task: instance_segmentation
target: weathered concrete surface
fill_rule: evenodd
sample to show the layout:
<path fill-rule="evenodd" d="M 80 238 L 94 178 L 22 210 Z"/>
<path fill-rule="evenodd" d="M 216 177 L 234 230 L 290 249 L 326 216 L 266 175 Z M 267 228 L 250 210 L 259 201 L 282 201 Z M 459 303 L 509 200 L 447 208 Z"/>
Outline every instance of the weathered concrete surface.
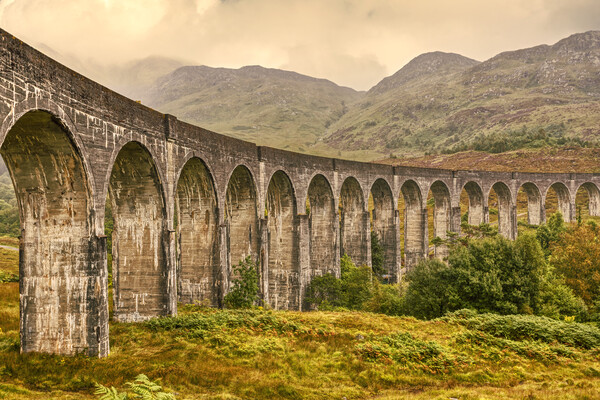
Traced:
<path fill-rule="evenodd" d="M 192 158 L 186 164 L 180 175 L 177 186 L 176 207 L 178 242 L 178 266 L 177 270 L 178 278 L 178 298 L 180 302 L 190 304 L 198 303 L 215 306 L 219 304 L 220 261 L 219 250 L 218 212 L 215 188 L 210 173 L 202 161 L 198 158 Z"/>
<path fill-rule="evenodd" d="M 508 238 L 516 238 L 516 197 L 521 186 L 528 192 L 530 223 L 544 222 L 546 194 L 556 190 L 565 220 L 575 219 L 575 196 L 580 187 L 588 193 L 590 214 L 600 215 L 600 176 L 593 174 L 540 174 L 442 170 L 370 164 L 298 154 L 256 145 L 195 127 L 131 101 L 73 72 L 0 30 L 0 150 L 6 161 L 15 186 L 23 230 L 20 248 L 21 302 L 21 350 L 69 354 L 81 352 L 102 356 L 108 355 L 108 289 L 104 229 L 105 201 L 110 191 L 115 223 L 113 250 L 116 319 L 128 321 L 175 314 L 177 300 L 221 305 L 233 279 L 231 266 L 247 256 L 260 263 L 261 297 L 273 308 L 301 309 L 303 292 L 313 276 L 329 272 L 339 276 L 339 254 L 348 253 L 357 264 L 371 264 L 371 216 L 366 206 L 370 193 L 374 200 L 373 227 L 385 245 L 385 267 L 393 281 L 428 253 L 427 194 L 431 189 L 435 199 L 435 235 L 444 237 L 448 231 L 460 231 L 460 194 L 465 189 L 469 199 L 469 224 L 489 222 L 490 192 L 498 194 L 499 231 Z M 438 247 L 436 254 L 442 258 L 447 250 Z M 404 258 L 400 252 L 401 236 L 404 240 Z M 399 198 L 404 200 L 404 210 L 398 210 Z"/>

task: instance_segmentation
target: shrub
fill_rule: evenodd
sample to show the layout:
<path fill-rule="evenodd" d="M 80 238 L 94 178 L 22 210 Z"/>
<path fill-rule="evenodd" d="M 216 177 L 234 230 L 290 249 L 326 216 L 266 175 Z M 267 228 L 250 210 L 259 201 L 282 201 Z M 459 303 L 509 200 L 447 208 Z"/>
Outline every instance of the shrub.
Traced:
<path fill-rule="evenodd" d="M 341 259 L 340 265 L 341 271 L 341 278 L 337 279 L 333 275 L 329 274 L 314 277 L 306 289 L 304 302 L 307 308 L 318 308 L 322 309 L 332 307 L 341 307 L 354 310 L 360 310 L 364 309 L 366 303 L 371 299 L 373 286 L 372 277 L 372 269 L 368 266 L 357 267 L 348 255 L 344 254 Z"/>
<path fill-rule="evenodd" d="M 313 277 L 310 283 L 306 288 L 305 293 L 305 308 L 310 309 L 326 309 L 332 307 L 339 307 L 343 306 L 341 281 L 332 274 L 327 273 L 325 275 Z"/>
<path fill-rule="evenodd" d="M 595 304 L 600 300 L 600 230 L 595 224 L 585 224 L 570 229 L 561 236 L 551 247 L 552 253 L 549 259 L 551 264 L 556 268 L 557 273 L 561 274 L 565 279 L 566 284 L 579 296 L 584 300 L 587 306 L 593 309 Z"/>
<path fill-rule="evenodd" d="M 235 278 L 232 281 L 232 287 L 228 294 L 224 297 L 225 306 L 229 308 L 251 308 L 258 299 L 258 266 L 251 259 L 249 255 L 245 260 L 240 261 L 237 265 L 233 267 L 233 274 Z"/>
<path fill-rule="evenodd" d="M 365 265 L 360 267 L 355 266 L 351 259 L 348 255 L 344 254 L 340 261 L 341 271 L 342 305 L 350 309 L 357 310 L 362 309 L 364 303 L 370 299 L 372 287 L 372 271 L 370 267 Z"/>
<path fill-rule="evenodd" d="M 389 315 L 404 315 L 404 297 L 405 285 L 401 284 L 384 284 L 375 279 L 372 288 L 371 297 L 364 304 L 363 309 L 367 311 L 386 314 Z"/>
<path fill-rule="evenodd" d="M 383 280 L 383 276 L 387 272 L 384 267 L 384 257 L 385 259 L 384 249 L 382 245 L 378 235 L 375 231 L 371 231 L 371 261 L 372 269 L 374 276 L 378 278 L 379 280 Z"/>
<path fill-rule="evenodd" d="M 426 260 L 417 265 L 407 276 L 409 282 L 405 302 L 407 312 L 421 318 L 433 318 L 442 316 L 446 312 L 464 308 L 468 308 L 484 312 L 493 312 L 503 314 L 542 314 L 555 317 L 585 313 L 585 309 L 577 299 L 552 272 L 548 266 L 539 243 L 532 234 L 523 234 L 513 242 L 499 236 L 478 240 L 465 240 L 466 246 L 453 246 L 448 257 L 448 265 L 438 260 Z"/>
<path fill-rule="evenodd" d="M 495 337 L 518 341 L 523 340 L 534 340 L 546 343 L 559 343 L 569 346 L 590 349 L 600 346 L 600 329 L 591 325 L 581 323 L 557 321 L 546 317 L 521 315 L 500 315 L 488 313 L 478 314 L 470 310 L 459 310 L 459 311 L 445 315 L 441 320 L 462 325 L 470 329 L 485 332 Z"/>

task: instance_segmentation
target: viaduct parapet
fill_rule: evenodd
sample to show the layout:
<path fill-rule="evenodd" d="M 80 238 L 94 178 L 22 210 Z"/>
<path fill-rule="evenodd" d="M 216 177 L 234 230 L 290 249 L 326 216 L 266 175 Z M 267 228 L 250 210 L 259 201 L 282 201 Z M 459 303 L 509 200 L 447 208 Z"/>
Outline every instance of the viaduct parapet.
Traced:
<path fill-rule="evenodd" d="M 489 221 L 488 198 L 493 191 L 497 195 L 499 233 L 509 238 L 517 237 L 516 198 L 520 187 L 527 193 L 529 223 L 538 224 L 545 220 L 544 200 L 551 187 L 557 193 L 560 210 L 568 221 L 575 218 L 575 194 L 581 186 L 587 190 L 591 215 L 600 215 L 600 176 L 589 174 L 498 173 L 398 167 L 311 156 L 261 146 L 224 136 L 180 121 L 125 98 L 46 57 L 0 29 L 0 152 L 8 167 L 16 192 L 22 227 L 20 243 L 20 326 L 22 351 L 103 356 L 109 353 L 107 242 L 104 229 L 107 195 L 110 200 L 114 223 L 112 242 L 114 318 L 120 321 L 139 321 L 177 313 L 177 302 L 221 306 L 232 280 L 232 266 L 249 255 L 260 264 L 260 293 L 265 303 L 275 309 L 302 310 L 303 292 L 313 276 L 329 273 L 340 275 L 340 255 L 346 253 L 358 264 L 371 264 L 371 229 L 377 233 L 385 250 L 385 268 L 391 282 L 399 280 L 404 270 L 428 255 L 427 194 L 431 191 L 434 198 L 434 236 L 446 237 L 447 232 L 460 232 L 460 195 L 465 189 L 469 200 L 468 222 L 475 225 Z M 439 245 L 435 255 L 444 256 L 446 249 Z"/>

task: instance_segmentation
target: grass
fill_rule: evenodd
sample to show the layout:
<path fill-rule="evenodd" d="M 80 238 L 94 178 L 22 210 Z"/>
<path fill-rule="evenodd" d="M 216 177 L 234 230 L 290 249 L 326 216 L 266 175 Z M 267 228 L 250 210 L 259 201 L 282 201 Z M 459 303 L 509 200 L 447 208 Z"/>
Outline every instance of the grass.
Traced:
<path fill-rule="evenodd" d="M 90 399 L 94 382 L 122 388 L 124 383 L 142 372 L 182 399 L 320 399 L 324 398 L 445 399 L 452 397 L 463 399 L 546 398 L 582 399 L 593 398 L 600 389 L 599 329 L 593 326 L 549 320 L 534 317 L 479 315 L 468 312 L 455 313 L 439 320 L 421 321 L 408 317 L 396 317 L 360 312 L 313 312 L 309 313 L 261 310 L 221 310 L 182 305 L 178 317 L 157 319 L 137 324 L 110 323 L 111 355 L 103 359 L 37 354 L 19 354 L 19 294 L 18 283 L 0 283 L 0 399 Z"/>

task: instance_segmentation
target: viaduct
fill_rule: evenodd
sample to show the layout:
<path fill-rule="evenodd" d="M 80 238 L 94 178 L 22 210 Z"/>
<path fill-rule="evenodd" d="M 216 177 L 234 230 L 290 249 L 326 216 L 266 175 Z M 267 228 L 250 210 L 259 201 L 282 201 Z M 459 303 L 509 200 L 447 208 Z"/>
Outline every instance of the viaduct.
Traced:
<path fill-rule="evenodd" d="M 600 215 L 600 176 L 588 174 L 501 173 L 396 167 L 306 155 L 255 145 L 193 126 L 134 102 L 76 73 L 0 30 L 0 152 L 8 167 L 16 191 L 22 228 L 20 243 L 20 318 L 21 350 L 66 354 L 84 353 L 99 357 L 109 354 L 107 239 L 104 233 L 105 205 L 109 196 L 114 218 L 113 247 L 114 319 L 121 321 L 137 321 L 177 313 L 177 303 L 201 302 L 219 307 L 230 285 L 232 265 L 249 255 L 260 263 L 260 292 L 264 302 L 274 309 L 302 310 L 303 291 L 313 276 L 329 272 L 339 276 L 340 254 L 348 253 L 356 264 L 370 264 L 370 230 L 377 232 L 385 250 L 385 267 L 392 281 L 400 279 L 403 270 L 428 254 L 427 193 L 434 193 L 434 235 L 444 238 L 448 231 L 459 232 L 461 217 L 459 201 L 462 190 L 468 192 L 470 225 L 489 221 L 488 200 L 491 191 L 497 193 L 499 233 L 509 238 L 516 238 L 516 194 L 522 187 L 528 196 L 528 219 L 532 225 L 545 220 L 544 200 L 550 188 L 557 192 L 560 210 L 568 221 L 575 217 L 575 194 L 581 186 L 588 191 L 590 214 Z M 443 256 L 445 248 L 439 247 L 435 253 Z M 372 196 L 373 211 L 369 211 L 368 200 Z M 402 198 L 404 209 L 397 207 Z M 400 252 L 403 237 L 404 255 Z"/>

